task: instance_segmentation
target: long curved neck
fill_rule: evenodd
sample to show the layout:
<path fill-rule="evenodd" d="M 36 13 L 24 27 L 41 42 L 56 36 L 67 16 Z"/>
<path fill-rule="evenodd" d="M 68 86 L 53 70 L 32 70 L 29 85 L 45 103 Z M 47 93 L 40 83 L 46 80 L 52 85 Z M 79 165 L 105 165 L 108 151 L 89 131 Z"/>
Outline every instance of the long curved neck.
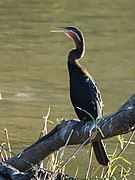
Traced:
<path fill-rule="evenodd" d="M 81 42 L 77 39 L 75 39 L 76 49 L 78 56 L 77 58 L 80 59 L 82 58 L 85 52 L 85 43 L 83 38 Z"/>
<path fill-rule="evenodd" d="M 69 53 L 68 58 L 68 64 L 72 63 L 70 64 L 72 64 L 77 62 L 78 65 L 78 59 L 79 61 L 83 56 L 85 52 L 85 43 L 83 38 L 82 41 L 79 41 L 76 37 L 74 40 L 76 47 L 76 49 L 72 49 Z"/>
<path fill-rule="evenodd" d="M 69 52 L 68 59 L 68 64 L 79 64 L 79 62 L 78 62 L 83 56 L 85 51 L 83 47 L 82 48 L 78 50 L 79 49 L 73 49 Z"/>
<path fill-rule="evenodd" d="M 74 38 L 73 40 L 74 40 L 76 47 L 76 49 L 72 49 L 69 53 L 68 58 L 68 68 L 69 72 L 70 80 L 75 78 L 76 79 L 78 77 L 82 77 L 83 72 L 82 71 L 83 68 L 82 67 L 79 62 L 79 61 L 83 56 L 85 52 L 85 43 L 83 37 L 81 41 L 80 42 L 78 38 Z"/>
<path fill-rule="evenodd" d="M 73 81 L 74 77 L 75 79 L 83 76 L 81 75 L 83 74 L 82 69 L 83 69 L 79 62 L 79 58 L 80 60 L 82 56 L 82 54 L 79 54 L 81 53 L 76 50 L 78 49 L 74 49 L 70 51 L 68 56 L 68 60 L 67 65 L 68 63 L 68 68 L 70 79 L 71 77 Z"/>

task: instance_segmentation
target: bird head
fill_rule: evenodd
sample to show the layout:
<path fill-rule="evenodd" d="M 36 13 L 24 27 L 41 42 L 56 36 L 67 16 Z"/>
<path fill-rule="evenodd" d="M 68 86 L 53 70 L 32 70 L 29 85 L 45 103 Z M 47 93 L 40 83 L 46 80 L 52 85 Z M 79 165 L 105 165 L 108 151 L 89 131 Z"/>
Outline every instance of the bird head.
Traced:
<path fill-rule="evenodd" d="M 61 28 L 57 28 L 51 31 L 54 32 L 61 32 L 63 33 L 74 41 L 76 45 L 76 49 L 72 50 L 69 54 L 71 54 L 72 52 L 76 53 L 73 55 L 76 56 L 77 59 L 81 59 L 83 57 L 85 50 L 85 44 L 83 35 L 81 31 L 75 27 L 61 27 L 63 28 L 59 27 Z"/>

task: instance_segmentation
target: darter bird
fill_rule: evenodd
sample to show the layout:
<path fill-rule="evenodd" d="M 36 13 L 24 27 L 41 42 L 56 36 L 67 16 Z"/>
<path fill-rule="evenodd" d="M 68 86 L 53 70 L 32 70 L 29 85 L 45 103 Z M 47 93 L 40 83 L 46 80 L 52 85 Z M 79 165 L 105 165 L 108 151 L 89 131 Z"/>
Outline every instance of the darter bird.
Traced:
<path fill-rule="evenodd" d="M 85 43 L 83 35 L 81 31 L 74 27 L 65 27 L 63 28 L 58 28 L 53 32 L 62 32 L 70 38 L 75 42 L 76 48 L 72 49 L 69 53 L 68 56 L 68 60 L 67 62 L 69 74 L 70 88 L 70 98 L 75 111 L 79 119 L 83 121 L 92 121 L 102 117 L 102 112 L 103 104 L 100 92 L 93 78 L 89 73 L 84 67 L 80 65 L 79 60 L 81 60 L 84 55 L 85 51 Z M 106 151 L 103 144 L 102 140 L 94 142 L 92 142 L 92 144 L 96 158 L 99 164 L 106 166 L 108 165 L 109 159 L 108 159 Z"/>

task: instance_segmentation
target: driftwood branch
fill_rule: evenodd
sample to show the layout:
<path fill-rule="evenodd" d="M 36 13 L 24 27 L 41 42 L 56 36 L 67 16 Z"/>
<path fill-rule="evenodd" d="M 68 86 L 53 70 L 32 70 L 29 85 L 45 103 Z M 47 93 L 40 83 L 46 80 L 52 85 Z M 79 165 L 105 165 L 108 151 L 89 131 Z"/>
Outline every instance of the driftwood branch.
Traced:
<path fill-rule="evenodd" d="M 22 152 L 6 161 L 4 162 L 14 167 L 20 171 L 25 172 L 31 168 L 32 168 L 32 166 L 37 164 L 48 156 L 53 152 L 57 150 L 58 150 L 64 146 L 69 136 L 70 135 L 71 135 L 68 145 L 83 144 L 86 140 L 87 142 L 96 141 L 100 139 L 110 138 L 117 135 L 128 133 L 134 130 L 135 128 L 135 94 L 130 97 L 130 99 L 115 112 L 110 115 L 103 118 L 98 122 L 98 126 L 101 130 L 104 136 L 102 136 L 102 135 L 93 122 L 86 122 L 74 120 L 64 120 L 53 129 L 52 131 L 29 147 L 23 150 Z M 71 134 L 73 131 L 72 136 Z"/>
<path fill-rule="evenodd" d="M 19 171 L 11 166 L 6 164 L 7 163 L 0 163 L 0 180 L 12 180 L 10 179 L 15 180 L 27 180 L 32 178 L 34 174 L 34 172 L 28 173 L 19 172 Z"/>

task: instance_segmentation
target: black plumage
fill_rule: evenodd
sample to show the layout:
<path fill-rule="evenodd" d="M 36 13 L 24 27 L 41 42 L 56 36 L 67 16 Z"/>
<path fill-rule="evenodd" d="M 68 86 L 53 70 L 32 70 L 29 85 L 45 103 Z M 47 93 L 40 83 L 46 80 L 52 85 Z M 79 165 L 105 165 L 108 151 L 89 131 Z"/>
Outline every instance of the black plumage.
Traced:
<path fill-rule="evenodd" d="M 85 121 L 90 121 L 95 120 L 98 118 L 102 117 L 102 111 L 103 103 L 102 101 L 100 92 L 93 78 L 92 77 L 85 68 L 80 65 L 79 60 L 83 57 L 85 50 L 85 43 L 84 38 L 81 32 L 81 31 L 74 27 L 67 27 L 63 28 L 60 28 L 56 31 L 62 32 L 72 39 L 73 39 L 76 45 L 76 48 L 71 50 L 69 53 L 68 58 L 68 63 L 67 61 L 69 74 L 70 88 L 70 98 L 75 111 L 79 119 Z M 93 147 L 98 163 L 104 165 L 104 166 L 108 165 L 109 160 L 108 159 L 104 146 L 102 141 L 96 141 L 98 142 L 93 142 Z"/>

